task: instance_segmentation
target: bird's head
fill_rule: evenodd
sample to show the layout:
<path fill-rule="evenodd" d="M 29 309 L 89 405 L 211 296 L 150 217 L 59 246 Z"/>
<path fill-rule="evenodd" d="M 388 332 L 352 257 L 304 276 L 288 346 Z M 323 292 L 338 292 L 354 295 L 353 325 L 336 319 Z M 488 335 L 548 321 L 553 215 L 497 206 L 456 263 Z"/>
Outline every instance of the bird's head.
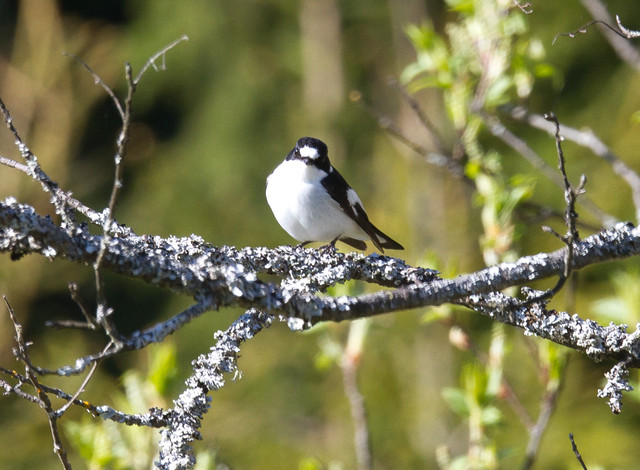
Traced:
<path fill-rule="evenodd" d="M 296 145 L 288 155 L 286 160 L 299 160 L 308 165 L 312 165 L 323 170 L 328 171 L 330 164 L 328 156 L 328 149 L 325 143 L 318 139 L 311 137 L 304 137 L 299 139 Z"/>

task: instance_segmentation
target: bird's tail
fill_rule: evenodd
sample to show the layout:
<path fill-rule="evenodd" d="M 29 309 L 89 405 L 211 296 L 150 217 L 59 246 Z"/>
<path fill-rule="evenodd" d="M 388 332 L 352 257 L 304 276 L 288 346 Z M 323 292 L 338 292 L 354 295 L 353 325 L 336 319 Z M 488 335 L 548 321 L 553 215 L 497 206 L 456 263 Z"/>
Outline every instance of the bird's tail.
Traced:
<path fill-rule="evenodd" d="M 383 253 L 385 248 L 395 250 L 404 250 L 403 246 L 381 231 L 374 226 L 373 225 L 374 232 L 369 234 L 374 245 Z"/>

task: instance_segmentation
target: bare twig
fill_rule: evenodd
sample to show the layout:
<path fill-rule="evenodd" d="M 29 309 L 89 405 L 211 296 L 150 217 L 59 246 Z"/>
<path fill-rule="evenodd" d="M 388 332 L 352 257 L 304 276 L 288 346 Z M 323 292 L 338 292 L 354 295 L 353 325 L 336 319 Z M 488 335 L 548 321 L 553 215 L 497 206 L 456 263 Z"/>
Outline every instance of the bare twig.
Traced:
<path fill-rule="evenodd" d="M 610 164 L 614 172 L 622 178 L 627 184 L 631 190 L 636 212 L 636 221 L 640 223 L 640 176 L 615 154 L 590 130 L 579 130 L 565 125 L 561 125 L 560 132 L 564 138 L 590 150 L 597 156 L 601 158 Z M 525 109 L 521 107 L 516 107 L 510 110 L 510 115 L 517 120 L 524 121 L 533 127 L 540 129 L 552 135 L 556 132 L 554 124 L 545 120 L 543 116 L 531 114 Z M 609 216 L 605 226 L 609 226 L 619 222 L 614 218 Z"/>
<path fill-rule="evenodd" d="M 513 0 L 513 2 L 522 12 L 526 14 L 530 14 L 533 13 L 533 4 L 530 2 L 521 3 L 517 0 Z"/>
<path fill-rule="evenodd" d="M 78 291 L 78 287 L 75 282 L 71 282 L 68 286 L 70 291 L 71 297 L 78 306 L 85 319 L 84 322 L 69 320 L 62 320 L 58 321 L 54 320 L 49 320 L 45 321 L 45 326 L 53 328 L 70 328 L 96 330 L 97 325 L 89 313 L 89 310 L 86 306 Z"/>
<path fill-rule="evenodd" d="M 438 153 L 445 155 L 447 152 L 440 138 L 434 125 L 422 109 L 422 108 L 418 102 L 397 79 L 390 79 L 388 84 L 398 92 L 409 106 L 419 120 L 432 143 L 435 146 Z"/>
<path fill-rule="evenodd" d="M 567 36 L 565 37 L 575 38 L 579 34 L 586 34 L 589 27 L 595 24 L 600 24 L 607 28 L 614 33 L 624 38 L 625 36 L 621 32 L 616 30 L 606 22 L 598 20 L 594 20 L 586 24 L 573 32 L 559 33 L 555 35 L 551 45 L 555 45 L 556 42 L 559 37 Z"/>
<path fill-rule="evenodd" d="M 543 159 L 522 139 L 513 133 L 503 124 L 496 118 L 485 113 L 481 114 L 489 129 L 492 134 L 517 152 L 523 157 L 533 166 L 540 171 L 551 181 L 559 187 L 565 188 L 562 176 Z M 585 195 L 580 200 L 580 204 L 595 217 L 605 224 L 611 220 L 611 216 L 607 215 L 597 204 Z"/>
<path fill-rule="evenodd" d="M 604 25 L 603 31 L 606 38 L 618 56 L 631 67 L 640 71 L 640 55 L 635 47 L 628 39 L 635 37 L 634 31 L 629 30 L 622 25 L 619 17 L 616 14 L 616 20 L 618 25 L 619 31 L 609 26 L 612 22 L 612 18 L 602 0 L 582 0 L 583 5 L 595 19 Z"/>
<path fill-rule="evenodd" d="M 30 174 L 29 168 L 25 165 L 18 162 L 12 159 L 2 156 L 0 156 L 0 164 L 16 169 L 24 173 L 29 174 Z"/>
<path fill-rule="evenodd" d="M 111 193 L 103 222 L 103 236 L 101 240 L 100 249 L 93 265 L 96 283 L 97 304 L 96 313 L 96 321 L 102 325 L 108 335 L 114 343 L 120 342 L 123 338 L 117 330 L 111 318 L 113 311 L 107 304 L 101 272 L 102 263 L 111 238 L 110 230 L 114 220 L 114 212 L 118 194 L 123 185 L 122 173 L 123 169 L 122 162 L 126 155 L 127 147 L 130 137 L 130 129 L 132 117 L 132 100 L 138 83 L 146 71 L 152 66 L 158 70 L 154 62 L 161 56 L 164 61 L 165 53 L 181 42 L 189 39 L 186 35 L 173 42 L 156 53 L 148 60 L 134 79 L 132 69 L 129 63 L 125 63 L 125 74 L 127 82 L 127 94 L 123 105 L 112 90 L 90 66 L 76 56 L 71 56 L 86 68 L 93 77 L 96 83 L 100 85 L 112 99 L 122 119 L 122 127 L 117 140 L 117 149 L 114 159 L 114 180 Z M 164 62 L 160 69 L 164 70 Z"/>
<path fill-rule="evenodd" d="M 111 318 L 113 311 L 107 304 L 101 272 L 101 265 L 110 240 L 109 229 L 114 219 L 114 211 L 118 193 L 123 184 L 122 179 L 122 162 L 125 156 L 130 134 L 130 129 L 132 114 L 131 105 L 136 86 L 133 82 L 131 66 L 127 63 L 125 67 L 128 86 L 128 91 L 122 116 L 123 125 L 117 141 L 117 151 L 114 158 L 115 166 L 114 181 L 106 213 L 106 218 L 103 225 L 103 235 L 98 255 L 93 265 L 96 283 L 97 306 L 96 313 L 96 321 L 101 324 L 112 341 L 116 343 L 122 340 L 122 336 L 118 332 Z"/>
<path fill-rule="evenodd" d="M 72 197 L 71 193 L 64 192 L 55 182 L 51 181 L 47 175 L 42 172 L 35 172 L 28 166 L 6 157 L 0 155 L 0 164 L 16 169 L 30 176 L 41 183 L 46 192 L 51 193 L 53 197 L 61 200 L 70 207 L 87 217 L 92 222 L 102 225 L 103 215 L 97 212 L 76 199 Z M 7 112 L 5 119 L 11 119 Z M 116 230 L 118 227 L 112 226 L 112 230 Z M 41 180 L 44 179 L 44 184 Z"/>
<path fill-rule="evenodd" d="M 466 176 L 461 164 L 449 155 L 438 151 L 432 151 L 409 138 L 389 117 L 383 115 L 369 105 L 362 99 L 362 95 L 357 91 L 353 91 L 349 94 L 351 101 L 361 106 L 376 119 L 379 127 L 387 132 L 393 137 L 425 159 L 426 162 L 433 165 L 447 168 L 455 176 L 469 182 Z M 426 115 L 419 111 L 419 119 L 426 119 Z M 426 131 L 430 133 L 433 130 L 429 127 Z M 433 142 L 437 145 L 437 141 Z"/>
<path fill-rule="evenodd" d="M 73 405 L 78 406 L 86 410 L 94 416 L 124 424 L 158 428 L 166 426 L 168 413 L 162 412 L 156 409 L 152 410 L 146 414 L 128 414 L 115 410 L 108 406 L 96 406 L 85 400 L 75 399 L 70 395 L 62 390 L 39 383 L 42 390 L 48 394 L 64 400 L 73 400 Z M 0 386 L 6 393 L 10 393 L 39 405 L 40 399 L 21 390 L 24 384 L 34 386 L 27 378 L 15 371 L 0 367 L 0 372 L 16 380 L 19 385 L 13 386 L 6 381 L 0 380 Z"/>
<path fill-rule="evenodd" d="M 542 226 L 543 230 L 554 235 L 563 242 L 567 246 L 564 263 L 564 267 L 555 286 L 537 297 L 532 297 L 525 301 L 528 304 L 544 301 L 551 298 L 560 291 L 571 275 L 574 252 L 574 243 L 580 241 L 579 234 L 577 229 L 576 222 L 578 215 L 575 210 L 576 201 L 578 196 L 583 194 L 586 183 L 586 177 L 582 175 L 578 189 L 573 189 L 566 174 L 564 153 L 561 145 L 563 138 L 560 134 L 560 125 L 555 113 L 547 113 L 544 117 L 555 124 L 555 135 L 556 149 L 559 163 L 558 168 L 562 176 L 564 188 L 564 195 L 566 206 L 564 217 L 565 224 L 567 227 L 567 232 L 565 236 L 560 235 L 548 226 Z"/>
<path fill-rule="evenodd" d="M 530 202 L 531 201 L 522 201 L 516 209 L 516 215 L 519 220 L 530 225 L 533 224 L 538 224 L 543 221 L 550 219 L 556 219 L 564 221 L 564 213 L 554 208 Z M 577 219 L 576 223 L 579 227 L 594 233 L 600 230 L 600 226 L 588 223 L 581 219 Z"/>
<path fill-rule="evenodd" d="M 579 452 L 576 444 L 574 440 L 574 436 L 573 433 L 569 433 L 569 436 L 574 454 L 576 458 L 581 465 L 583 469 L 583 470 L 587 470 L 587 468 Z"/>
<path fill-rule="evenodd" d="M 640 31 L 635 30 L 631 30 L 627 28 L 622 25 L 620 17 L 616 14 L 616 21 L 619 28 L 626 38 L 631 39 L 640 37 Z"/>
<path fill-rule="evenodd" d="M 166 53 L 180 43 L 189 39 L 187 35 L 184 35 L 174 41 L 157 52 L 147 61 L 133 81 L 134 85 L 137 86 L 140 81 L 148 69 L 151 65 L 156 71 L 161 70 L 163 71 L 166 70 L 165 64 L 164 62 Z M 163 61 L 161 65 L 159 66 L 155 65 L 155 61 L 162 56 Z"/>
<path fill-rule="evenodd" d="M 57 421 L 59 417 L 53 409 L 51 402 L 47 394 L 40 385 L 36 374 L 32 368 L 30 358 L 29 360 L 28 346 L 24 339 L 22 331 L 22 327 L 18 322 L 13 310 L 6 296 L 2 296 L 8 310 L 10 318 L 15 330 L 15 339 L 17 346 L 14 350 L 15 357 L 25 365 L 25 373 L 26 377 L 36 390 L 38 395 L 38 404 L 46 412 L 53 441 L 53 449 L 64 469 L 70 470 L 72 468 L 64 447 L 58 430 Z"/>
<path fill-rule="evenodd" d="M 61 217 L 64 227 L 68 230 L 72 231 L 76 224 L 74 215 L 68 203 L 64 193 L 60 189 L 57 183 L 53 182 L 43 170 L 38 163 L 36 157 L 22 139 L 13 123 L 13 120 L 3 101 L 0 98 L 0 111 L 4 118 L 5 123 L 15 139 L 15 143 L 27 165 L 28 173 L 31 177 L 40 182 L 42 187 L 45 192 L 51 194 L 53 203 L 56 209 L 56 213 Z M 14 168 L 23 170 L 16 165 Z M 3 164 L 10 163 L 5 160 Z"/>
<path fill-rule="evenodd" d="M 80 395 L 84 392 L 87 385 L 93 376 L 97 367 L 98 363 L 96 360 L 93 364 L 82 383 L 78 388 L 75 394 L 67 400 L 67 402 L 60 408 L 56 412 L 58 416 L 62 416 L 70 406 L 74 404 L 78 399 Z"/>
<path fill-rule="evenodd" d="M 169 335 L 176 331 L 190 321 L 205 312 L 213 308 L 212 304 L 202 303 L 198 303 L 179 313 L 167 320 L 141 331 L 137 331 L 133 333 L 128 337 L 123 337 L 120 343 L 116 344 L 110 342 L 102 352 L 85 356 L 77 359 L 73 365 L 64 366 L 57 369 L 38 369 L 38 372 L 43 375 L 56 375 L 63 376 L 76 375 L 81 373 L 89 367 L 96 363 L 125 351 L 136 350 L 142 349 L 150 344 L 156 344 L 161 342 Z"/>
<path fill-rule="evenodd" d="M 525 454 L 525 460 L 522 466 L 522 470 L 528 470 L 533 467 L 542 437 L 548 425 L 551 416 L 556 407 L 557 399 L 561 389 L 561 381 L 550 380 L 545 391 L 542 401 L 541 409 L 535 424 L 529 431 L 529 439 Z"/>
<path fill-rule="evenodd" d="M 345 393 L 349 402 L 354 429 L 354 445 L 356 454 L 357 468 L 361 470 L 368 470 L 372 468 L 372 459 L 369 436 L 369 429 L 364 400 L 357 383 L 357 373 L 364 343 L 368 328 L 369 320 L 364 319 L 350 324 L 350 330 L 347 345 L 343 352 L 341 364 Z"/>
<path fill-rule="evenodd" d="M 76 61 L 90 73 L 94 79 L 95 84 L 100 85 L 111 98 L 113 103 L 117 110 L 123 122 L 125 118 L 125 113 L 121 104 L 114 91 L 104 81 L 84 60 L 73 54 L 65 52 L 62 54 L 71 58 Z"/>

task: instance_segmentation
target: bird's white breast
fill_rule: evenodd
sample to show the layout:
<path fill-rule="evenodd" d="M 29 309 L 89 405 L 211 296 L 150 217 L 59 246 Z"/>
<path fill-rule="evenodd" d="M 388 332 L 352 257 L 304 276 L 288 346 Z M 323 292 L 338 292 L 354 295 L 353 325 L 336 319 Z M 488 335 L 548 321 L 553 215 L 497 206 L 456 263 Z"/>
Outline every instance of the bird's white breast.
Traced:
<path fill-rule="evenodd" d="M 341 210 L 337 202 L 332 199 L 320 182 L 326 176 L 326 172 L 312 165 L 308 165 L 299 160 L 286 160 L 276 168 L 272 174 L 268 177 L 266 193 L 267 200 L 278 222 L 286 232 L 298 241 L 329 241 L 342 236 L 346 236 L 367 241 L 368 237 L 364 232 L 354 221 Z"/>

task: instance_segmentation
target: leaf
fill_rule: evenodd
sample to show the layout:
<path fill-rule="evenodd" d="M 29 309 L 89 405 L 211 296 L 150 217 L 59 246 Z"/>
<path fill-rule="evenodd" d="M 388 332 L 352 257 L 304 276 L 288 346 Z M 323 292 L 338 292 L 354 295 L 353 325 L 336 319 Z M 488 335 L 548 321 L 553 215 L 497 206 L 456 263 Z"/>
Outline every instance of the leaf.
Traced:
<path fill-rule="evenodd" d="M 451 387 L 447 387 L 442 390 L 442 396 L 445 401 L 452 411 L 459 416 L 464 417 L 468 417 L 470 412 L 465 393 L 462 389 L 458 388 Z"/>

